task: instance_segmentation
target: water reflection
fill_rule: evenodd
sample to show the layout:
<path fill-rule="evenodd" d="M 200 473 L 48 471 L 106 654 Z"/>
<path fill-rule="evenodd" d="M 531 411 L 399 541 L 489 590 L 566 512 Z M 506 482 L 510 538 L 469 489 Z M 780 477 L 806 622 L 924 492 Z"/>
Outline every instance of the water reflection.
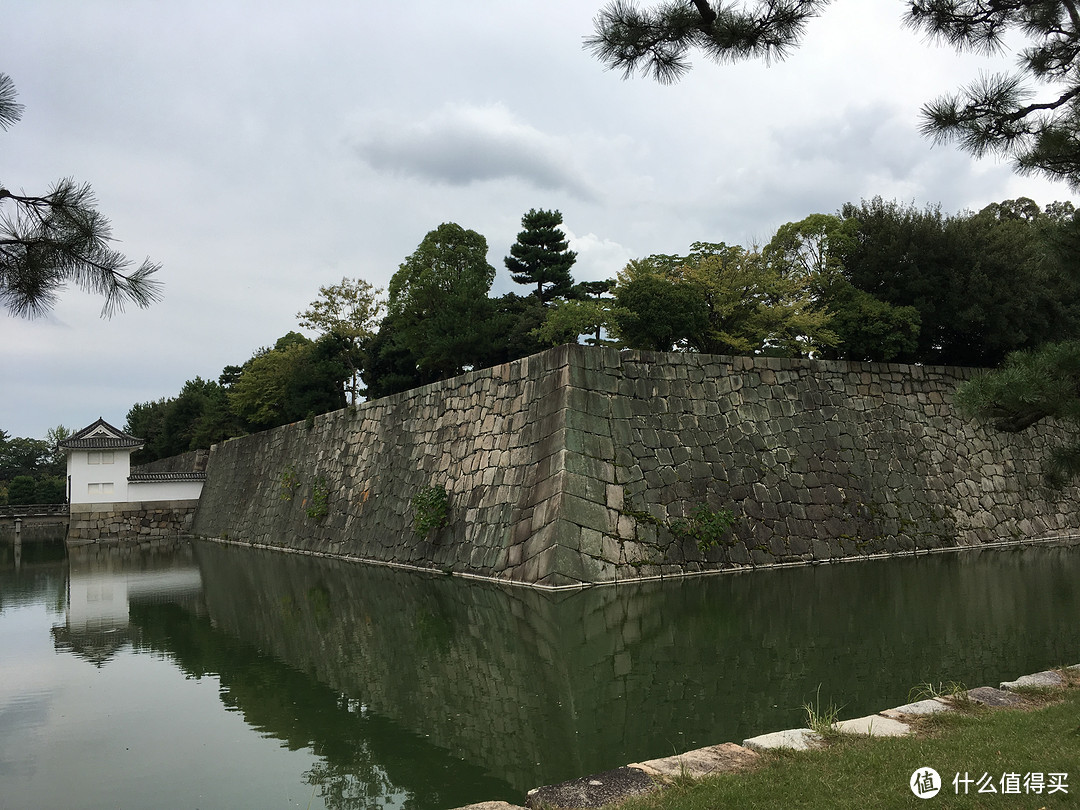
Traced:
<path fill-rule="evenodd" d="M 295 778 L 323 802 L 331 808 L 403 807 L 430 810 L 498 798 L 521 803 L 526 789 L 647 758 L 801 724 L 800 704 L 816 696 L 845 705 L 842 716 L 854 716 L 906 701 L 910 687 L 926 681 L 957 680 L 976 686 L 1080 659 L 1080 559 L 1074 546 L 987 551 L 614 587 L 556 594 L 208 543 L 176 543 L 144 549 L 74 547 L 66 560 L 27 546 L 18 570 L 0 545 L 0 612 L 28 602 L 51 604 L 53 648 L 119 677 L 121 650 L 168 660 L 190 678 L 216 677 L 221 707 L 238 714 L 256 735 L 278 741 L 287 750 L 314 754 Z M 170 687 L 154 685 L 163 707 L 174 701 Z"/>
<path fill-rule="evenodd" d="M 1075 551 L 1064 548 L 1018 549 L 800 569 L 554 594 L 213 545 L 198 545 L 196 552 L 204 578 L 206 604 L 216 627 L 253 643 L 394 726 L 430 741 L 437 750 L 504 778 L 518 791 L 612 766 L 803 723 L 799 707 L 816 693 L 844 704 L 846 717 L 904 702 L 912 685 L 947 678 L 980 685 L 1067 661 L 1080 661 L 1078 568 Z"/>
<path fill-rule="evenodd" d="M 133 639 L 134 635 L 130 619 L 131 608 L 146 604 L 176 604 L 195 614 L 203 612 L 201 576 L 189 543 L 180 541 L 159 541 L 139 547 L 85 545 L 71 547 L 68 556 L 68 578 L 65 623 L 52 629 L 56 650 L 70 652 L 100 667 Z"/>

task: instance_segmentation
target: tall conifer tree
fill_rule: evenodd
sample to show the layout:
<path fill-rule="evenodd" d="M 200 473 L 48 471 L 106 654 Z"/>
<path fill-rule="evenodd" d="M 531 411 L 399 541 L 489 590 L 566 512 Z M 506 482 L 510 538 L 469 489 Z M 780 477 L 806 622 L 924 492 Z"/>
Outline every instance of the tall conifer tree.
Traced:
<path fill-rule="evenodd" d="M 517 235 L 517 241 L 510 249 L 510 256 L 505 257 L 505 263 L 515 282 L 536 286 L 535 295 L 545 305 L 554 298 L 571 296 L 574 282 L 570 270 L 576 259 L 576 253 L 568 249 L 568 242 L 560 226 L 564 220 L 560 212 L 532 209 L 522 217 L 523 230 Z"/>

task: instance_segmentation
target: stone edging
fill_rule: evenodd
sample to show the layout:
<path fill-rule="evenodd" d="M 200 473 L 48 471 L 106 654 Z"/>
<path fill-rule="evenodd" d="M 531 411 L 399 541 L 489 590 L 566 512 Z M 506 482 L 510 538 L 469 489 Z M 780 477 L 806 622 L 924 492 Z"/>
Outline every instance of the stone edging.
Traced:
<path fill-rule="evenodd" d="M 760 735 L 743 741 L 742 745 L 727 743 L 698 749 L 679 755 L 629 765 L 610 771 L 528 791 L 527 808 L 595 808 L 663 788 L 665 783 L 675 778 L 699 779 L 716 774 L 744 770 L 756 761 L 762 751 L 781 749 L 805 750 L 822 746 L 825 739 L 807 727 Z M 874 736 L 902 736 L 912 733 L 907 718 L 954 710 L 947 698 L 935 697 L 884 710 L 874 715 L 838 722 L 833 727 L 838 731 L 850 734 Z M 971 701 L 993 707 L 1020 705 L 1021 699 L 1014 691 L 1020 688 L 1065 686 L 1067 682 L 1060 670 L 1047 670 L 1002 683 L 996 688 L 986 686 L 968 690 L 965 694 Z M 517 805 L 497 801 L 472 804 L 456 810 L 526 810 Z M 1066 668 L 1080 674 L 1080 664 Z"/>

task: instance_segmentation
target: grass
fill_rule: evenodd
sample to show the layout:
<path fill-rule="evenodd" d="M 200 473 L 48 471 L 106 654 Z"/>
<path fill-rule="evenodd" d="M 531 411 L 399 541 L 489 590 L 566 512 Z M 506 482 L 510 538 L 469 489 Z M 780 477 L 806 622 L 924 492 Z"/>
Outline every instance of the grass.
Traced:
<path fill-rule="evenodd" d="M 840 708 L 831 703 L 827 706 L 823 707 L 820 702 L 820 683 L 813 703 L 804 703 L 802 707 L 807 719 L 807 727 L 827 740 L 832 740 L 840 735 L 834 727 L 839 718 Z"/>
<path fill-rule="evenodd" d="M 972 702 L 968 695 L 967 687 L 962 683 L 954 681 L 935 684 L 928 682 L 915 687 L 909 694 L 909 700 L 915 702 L 930 699 L 945 699 L 958 708 L 970 707 Z"/>
<path fill-rule="evenodd" d="M 725 774 L 690 784 L 683 782 L 658 793 L 625 802 L 618 810 L 714 810 L 718 808 L 896 808 L 926 807 L 947 808 L 1051 808 L 1080 806 L 1080 688 L 1026 691 L 1024 708 L 988 710 L 977 705 L 917 719 L 915 735 L 899 738 L 871 738 L 840 735 L 826 749 L 764 754 L 756 770 L 740 774 Z M 1004 773 L 1044 773 L 1067 773 L 1068 793 L 1023 794 L 1002 796 L 1000 781 Z M 924 801 L 915 797 L 908 785 L 915 770 L 932 767 L 941 775 L 942 788 L 936 797 Z M 972 782 L 967 796 L 953 788 L 954 775 L 966 773 L 974 781 L 989 773 L 999 794 L 978 794 L 978 785 Z"/>

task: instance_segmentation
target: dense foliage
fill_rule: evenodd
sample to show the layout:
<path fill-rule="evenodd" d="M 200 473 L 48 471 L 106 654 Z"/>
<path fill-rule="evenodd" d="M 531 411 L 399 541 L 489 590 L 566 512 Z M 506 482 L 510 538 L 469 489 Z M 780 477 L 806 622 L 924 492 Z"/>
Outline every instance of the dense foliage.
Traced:
<path fill-rule="evenodd" d="M 62 426 L 50 430 L 45 440 L 20 437 L 11 437 L 6 431 L 0 430 L 0 505 L 45 504 L 62 503 L 66 501 L 66 459 L 58 443 L 69 436 L 70 432 Z"/>

